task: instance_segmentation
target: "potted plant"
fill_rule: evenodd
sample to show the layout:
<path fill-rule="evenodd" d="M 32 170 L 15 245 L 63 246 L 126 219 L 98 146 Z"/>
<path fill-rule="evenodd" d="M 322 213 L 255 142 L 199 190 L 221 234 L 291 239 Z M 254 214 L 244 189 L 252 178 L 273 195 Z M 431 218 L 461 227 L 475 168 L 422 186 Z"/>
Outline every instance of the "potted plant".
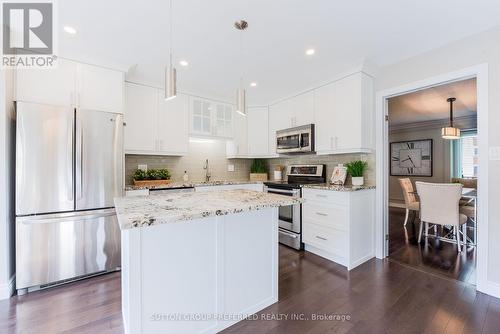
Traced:
<path fill-rule="evenodd" d="M 140 169 L 136 169 L 133 176 L 134 185 L 141 186 L 159 186 L 169 184 L 171 176 L 169 171 L 166 169 L 151 169 L 147 171 Z"/>
<path fill-rule="evenodd" d="M 346 164 L 346 168 L 349 175 L 351 175 L 352 179 L 352 185 L 355 186 L 362 186 L 364 183 L 364 179 L 363 175 L 365 170 L 367 166 L 367 162 L 366 161 L 356 160 L 357 161 L 352 161 Z"/>
<path fill-rule="evenodd" d="M 265 160 L 261 159 L 254 159 L 250 168 L 251 173 L 250 174 L 250 181 L 267 181 L 268 179 L 267 168 Z"/>

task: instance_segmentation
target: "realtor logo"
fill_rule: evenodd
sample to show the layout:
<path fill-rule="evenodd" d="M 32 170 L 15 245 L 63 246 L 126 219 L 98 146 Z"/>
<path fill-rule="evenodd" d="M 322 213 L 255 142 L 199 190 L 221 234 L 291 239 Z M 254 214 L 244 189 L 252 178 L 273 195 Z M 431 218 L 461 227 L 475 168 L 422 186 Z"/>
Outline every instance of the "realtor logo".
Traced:
<path fill-rule="evenodd" d="M 2 2 L 2 21 L 3 52 L 2 67 L 23 67 L 27 68 L 40 67 L 44 68 L 49 67 L 53 67 L 55 58 L 54 53 L 54 4 L 51 2 L 36 2 L 32 3 L 22 2 L 9 2 Z"/>

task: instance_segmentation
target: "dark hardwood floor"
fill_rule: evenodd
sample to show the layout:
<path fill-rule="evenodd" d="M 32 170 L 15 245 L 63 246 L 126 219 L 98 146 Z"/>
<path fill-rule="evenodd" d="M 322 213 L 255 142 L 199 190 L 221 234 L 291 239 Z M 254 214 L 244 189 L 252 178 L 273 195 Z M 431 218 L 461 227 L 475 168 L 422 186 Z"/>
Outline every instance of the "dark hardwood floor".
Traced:
<path fill-rule="evenodd" d="M 466 252 L 458 254 L 456 245 L 433 238 L 428 238 L 426 243 L 424 239 L 419 246 L 418 241 L 419 221 L 417 217 L 413 222 L 410 218 L 405 229 L 404 224 L 405 210 L 401 208 L 395 208 L 391 207 L 389 211 L 389 259 L 433 274 L 440 275 L 472 284 L 476 283 L 476 254 L 475 247 L 468 247 Z M 470 238 L 473 238 L 473 232 L 470 228 L 468 232 Z"/>
<path fill-rule="evenodd" d="M 297 252 L 280 245 L 279 292 L 279 302 L 258 313 L 258 320 L 248 320 L 241 322 L 226 330 L 225 333 L 291 333 L 498 333 L 500 326 L 500 300 L 477 292 L 472 285 L 419 271 L 392 261 L 372 260 L 348 273 L 345 268 L 307 252 Z M 0 333 L 122 333 L 119 273 L 113 273 L 51 289 L 32 293 L 0 302 Z M 350 318 L 342 320 L 312 321 L 313 315 L 338 315 Z M 291 315 L 308 318 L 310 320 L 290 320 Z M 288 320 L 277 320 L 281 317 L 288 316 Z M 275 319 L 264 320 L 264 316 Z"/>

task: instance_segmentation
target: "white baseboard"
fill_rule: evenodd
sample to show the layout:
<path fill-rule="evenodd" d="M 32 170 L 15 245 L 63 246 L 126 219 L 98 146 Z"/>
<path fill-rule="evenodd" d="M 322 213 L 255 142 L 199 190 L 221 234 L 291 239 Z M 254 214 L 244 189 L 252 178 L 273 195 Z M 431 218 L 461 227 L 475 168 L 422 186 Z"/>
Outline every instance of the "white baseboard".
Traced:
<path fill-rule="evenodd" d="M 338 255 L 328 252 L 311 245 L 307 244 L 305 244 L 305 250 L 319 256 L 336 263 L 341 265 L 347 268 L 347 259 Z"/>
<path fill-rule="evenodd" d="M 0 284 L 0 300 L 7 299 L 11 297 L 14 293 L 15 285 L 15 273 L 10 279 L 8 283 Z"/>
<path fill-rule="evenodd" d="M 497 298 L 500 298 L 500 284 L 495 282 L 489 281 L 487 281 L 484 287 L 484 289 L 481 289 L 481 292 Z"/>

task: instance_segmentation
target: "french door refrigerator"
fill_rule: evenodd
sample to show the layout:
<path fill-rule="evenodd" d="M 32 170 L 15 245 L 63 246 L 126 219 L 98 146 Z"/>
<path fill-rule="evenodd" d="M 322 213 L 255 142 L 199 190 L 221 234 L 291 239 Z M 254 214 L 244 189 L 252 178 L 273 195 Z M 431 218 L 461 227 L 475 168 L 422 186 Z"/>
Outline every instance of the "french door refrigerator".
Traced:
<path fill-rule="evenodd" d="M 120 244 L 120 233 L 114 208 L 113 198 L 122 195 L 123 185 L 123 118 L 121 114 L 23 102 L 16 102 L 16 287 L 21 294 L 33 290 L 96 274 L 119 269 L 121 261 Z"/>

